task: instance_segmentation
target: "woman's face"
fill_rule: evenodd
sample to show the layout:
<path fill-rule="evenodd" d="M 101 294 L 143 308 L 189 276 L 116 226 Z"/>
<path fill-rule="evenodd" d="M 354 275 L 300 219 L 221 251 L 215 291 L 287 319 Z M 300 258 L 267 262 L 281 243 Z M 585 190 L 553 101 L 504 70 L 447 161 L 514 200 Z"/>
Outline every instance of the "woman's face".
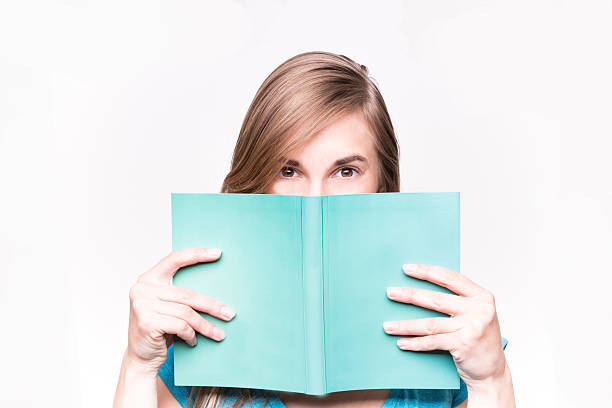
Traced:
<path fill-rule="evenodd" d="M 378 162 L 374 147 L 374 137 L 369 131 L 366 123 L 357 114 L 352 114 L 343 117 L 312 137 L 308 143 L 299 150 L 292 152 L 288 156 L 284 166 L 266 192 L 268 194 L 303 195 L 323 195 L 369 193 L 377 193 L 378 181 Z"/>

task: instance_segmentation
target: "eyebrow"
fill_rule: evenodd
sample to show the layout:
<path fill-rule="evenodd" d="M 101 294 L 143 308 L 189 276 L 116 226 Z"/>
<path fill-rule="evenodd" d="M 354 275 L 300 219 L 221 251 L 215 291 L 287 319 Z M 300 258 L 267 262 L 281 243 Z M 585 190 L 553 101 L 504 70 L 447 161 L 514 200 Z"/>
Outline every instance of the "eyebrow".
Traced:
<path fill-rule="evenodd" d="M 334 162 L 333 166 L 338 166 L 342 165 L 347 164 L 354 161 L 359 161 L 367 163 L 367 159 L 364 157 L 358 154 L 354 154 L 349 156 L 339 159 Z M 286 164 L 287 165 L 298 167 L 300 166 L 300 162 L 293 160 L 288 160 L 287 159 Z"/>

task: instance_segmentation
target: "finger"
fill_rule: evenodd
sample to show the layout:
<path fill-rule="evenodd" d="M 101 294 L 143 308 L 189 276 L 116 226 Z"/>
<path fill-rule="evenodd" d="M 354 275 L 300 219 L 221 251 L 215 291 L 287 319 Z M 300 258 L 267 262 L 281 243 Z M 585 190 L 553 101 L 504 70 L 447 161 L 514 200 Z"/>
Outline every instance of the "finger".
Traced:
<path fill-rule="evenodd" d="M 469 296 L 474 296 L 484 289 L 465 276 L 457 272 L 440 266 L 436 266 L 420 264 L 404 264 L 403 269 L 406 274 L 415 278 L 428 281 L 444 287 L 460 295 Z"/>
<path fill-rule="evenodd" d="M 220 328 L 215 326 L 204 318 L 190 307 L 180 303 L 161 301 L 155 303 L 155 311 L 161 314 L 177 318 L 186 322 L 189 326 L 203 335 L 217 341 L 222 340 L 225 336 L 224 331 Z"/>
<path fill-rule="evenodd" d="M 157 321 L 157 325 L 162 332 L 166 334 L 176 334 L 185 341 L 188 345 L 195 346 L 197 343 L 197 337 L 195 331 L 188 323 L 183 320 L 169 316 L 161 314 L 157 314 L 156 317 Z"/>
<path fill-rule="evenodd" d="M 453 346 L 455 337 L 455 333 L 445 333 L 443 334 L 439 334 L 424 336 L 409 338 L 404 338 L 398 339 L 397 344 L 399 348 L 403 350 L 418 351 L 446 350 L 450 350 Z"/>
<path fill-rule="evenodd" d="M 219 249 L 200 248 L 189 248 L 173 251 L 162 259 L 153 267 L 148 271 L 142 274 L 139 278 L 140 281 L 169 284 L 171 279 L 180 268 L 200 262 L 209 262 L 219 259 L 221 252 Z"/>
<path fill-rule="evenodd" d="M 461 326 L 456 318 L 440 317 L 435 317 L 433 318 L 427 318 L 410 320 L 394 321 L 384 322 L 383 327 L 386 333 L 397 335 L 416 335 L 421 336 L 453 332 L 459 329 Z"/>
<path fill-rule="evenodd" d="M 390 299 L 404 303 L 408 303 L 434 310 L 451 315 L 459 314 L 467 308 L 466 299 L 457 295 L 444 293 L 423 289 L 407 287 L 387 287 L 387 295 Z"/>
<path fill-rule="evenodd" d="M 196 291 L 192 289 L 178 286 L 170 286 L 156 285 L 155 292 L 156 296 L 161 300 L 179 303 L 186 305 L 196 310 L 201 311 L 223 320 L 229 321 L 235 316 L 236 312 L 232 309 L 221 302 Z"/>

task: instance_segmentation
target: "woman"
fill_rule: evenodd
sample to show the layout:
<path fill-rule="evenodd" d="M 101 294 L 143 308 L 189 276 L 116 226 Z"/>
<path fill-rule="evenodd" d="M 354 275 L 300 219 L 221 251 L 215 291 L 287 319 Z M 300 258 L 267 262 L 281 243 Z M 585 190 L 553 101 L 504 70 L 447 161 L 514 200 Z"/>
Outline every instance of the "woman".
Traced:
<path fill-rule="evenodd" d="M 328 394 L 322 397 L 295 393 L 212 387 L 174 387 L 172 363 L 166 340 L 168 334 L 176 334 L 192 346 L 197 342 L 196 331 L 219 342 L 224 338 L 224 332 L 202 317 L 196 310 L 229 321 L 237 313 L 222 302 L 191 290 L 170 285 L 170 279 L 179 268 L 199 262 L 213 262 L 221 255 L 210 249 L 198 248 L 174 251 L 141 276 L 130 291 L 130 315 L 128 346 L 124 354 L 114 407 L 155 406 L 167 408 L 185 406 L 202 407 L 241 406 L 246 405 L 296 408 L 303 407 L 450 407 L 506 407 L 515 406 L 511 376 L 504 355 L 493 295 L 463 275 L 440 267 L 424 265 L 404 265 L 405 274 L 447 287 L 458 295 L 406 288 L 388 288 L 389 299 L 442 311 L 451 316 L 385 323 L 384 330 L 390 335 L 398 336 L 398 347 L 403 350 L 448 350 L 453 357 L 461 379 L 461 390 L 359 390 Z M 390 118 L 383 99 L 365 67 L 344 56 L 323 52 L 309 52 L 289 59 L 272 72 L 259 89 L 245 117 L 234 152 L 231 169 L 224 181 L 221 192 L 315 195 L 390 192 L 399 192 L 399 150 Z"/>

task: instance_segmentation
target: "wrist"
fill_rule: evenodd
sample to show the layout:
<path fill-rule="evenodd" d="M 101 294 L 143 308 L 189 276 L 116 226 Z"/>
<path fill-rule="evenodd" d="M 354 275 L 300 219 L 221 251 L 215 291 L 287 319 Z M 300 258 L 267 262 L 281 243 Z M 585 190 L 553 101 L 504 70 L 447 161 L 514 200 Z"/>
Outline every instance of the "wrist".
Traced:
<path fill-rule="evenodd" d="M 113 403 L 113 408 L 152 407 L 157 407 L 157 373 L 151 364 L 144 364 L 137 360 L 132 359 L 127 352 L 124 355 L 121 367 L 120 374 Z"/>
<path fill-rule="evenodd" d="M 145 362 L 129 354 L 127 350 L 124 354 L 123 361 L 123 365 L 126 375 L 133 378 L 154 378 L 158 375 L 159 367 L 149 362 Z"/>
<path fill-rule="evenodd" d="M 491 407 L 515 407 L 515 403 L 512 380 L 510 370 L 506 363 L 502 370 L 495 375 L 489 377 L 483 380 L 466 382 L 466 386 L 468 391 L 468 408 Z"/>

